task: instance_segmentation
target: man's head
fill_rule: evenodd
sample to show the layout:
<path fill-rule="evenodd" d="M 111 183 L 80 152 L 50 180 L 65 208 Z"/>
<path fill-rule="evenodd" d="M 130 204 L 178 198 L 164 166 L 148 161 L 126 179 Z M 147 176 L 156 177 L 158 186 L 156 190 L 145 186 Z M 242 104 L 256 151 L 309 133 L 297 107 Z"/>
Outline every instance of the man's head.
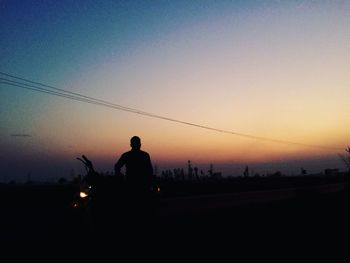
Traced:
<path fill-rule="evenodd" d="M 141 147 L 141 139 L 137 136 L 133 136 L 130 141 L 130 145 L 132 148 L 133 149 L 140 149 Z"/>

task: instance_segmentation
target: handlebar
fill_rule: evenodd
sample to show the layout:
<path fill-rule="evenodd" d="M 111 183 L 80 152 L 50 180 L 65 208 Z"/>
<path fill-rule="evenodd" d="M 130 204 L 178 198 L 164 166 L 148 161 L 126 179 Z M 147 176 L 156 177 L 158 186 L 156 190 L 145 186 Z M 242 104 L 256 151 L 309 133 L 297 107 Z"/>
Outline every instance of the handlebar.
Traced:
<path fill-rule="evenodd" d="M 84 164 L 87 171 L 95 172 L 92 162 L 84 155 L 80 156 L 83 158 L 78 158 L 80 157 L 76 158 L 76 159 L 80 161 Z"/>

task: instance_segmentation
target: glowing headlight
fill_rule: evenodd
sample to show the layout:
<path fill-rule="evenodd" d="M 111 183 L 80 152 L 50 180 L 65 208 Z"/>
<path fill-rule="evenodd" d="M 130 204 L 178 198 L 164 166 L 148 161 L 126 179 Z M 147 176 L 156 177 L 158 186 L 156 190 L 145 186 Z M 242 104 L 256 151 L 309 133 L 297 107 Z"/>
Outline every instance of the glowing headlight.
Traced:
<path fill-rule="evenodd" d="M 85 192 L 81 191 L 80 194 L 81 199 L 82 198 L 85 198 L 89 195 Z"/>

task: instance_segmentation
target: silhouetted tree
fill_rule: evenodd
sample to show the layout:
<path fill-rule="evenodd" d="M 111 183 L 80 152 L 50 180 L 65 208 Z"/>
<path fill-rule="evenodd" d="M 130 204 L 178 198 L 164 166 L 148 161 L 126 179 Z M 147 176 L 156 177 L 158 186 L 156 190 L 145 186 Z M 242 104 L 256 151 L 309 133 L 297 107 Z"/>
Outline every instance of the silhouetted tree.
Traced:
<path fill-rule="evenodd" d="M 193 170 L 192 165 L 190 160 L 188 160 L 188 179 L 192 180 L 193 178 Z"/>
<path fill-rule="evenodd" d="M 246 166 L 243 174 L 245 176 L 243 177 L 248 177 L 249 175 L 249 171 L 248 166 Z"/>
<path fill-rule="evenodd" d="M 14 185 L 12 184 L 16 184 L 16 180 L 10 180 L 9 184 Z"/>
<path fill-rule="evenodd" d="M 194 167 L 194 171 L 196 179 L 199 180 L 198 169 L 198 167 Z"/>
<path fill-rule="evenodd" d="M 180 177 L 183 181 L 185 179 L 185 175 L 184 170 L 185 169 L 181 168 L 180 173 Z"/>
<path fill-rule="evenodd" d="M 282 175 L 283 174 L 279 171 L 277 171 L 271 174 L 268 175 L 271 177 L 281 177 Z"/>
<path fill-rule="evenodd" d="M 303 168 L 301 168 L 301 175 L 306 175 L 307 173 L 307 171 Z"/>
<path fill-rule="evenodd" d="M 214 172 L 213 164 L 210 164 L 210 167 L 208 171 L 210 177 L 212 177 Z"/>
<path fill-rule="evenodd" d="M 339 154 L 339 156 L 344 163 L 347 167 L 350 173 L 350 147 L 348 147 L 348 148 L 344 150 L 347 152 L 346 156 L 345 156 L 341 154 Z"/>

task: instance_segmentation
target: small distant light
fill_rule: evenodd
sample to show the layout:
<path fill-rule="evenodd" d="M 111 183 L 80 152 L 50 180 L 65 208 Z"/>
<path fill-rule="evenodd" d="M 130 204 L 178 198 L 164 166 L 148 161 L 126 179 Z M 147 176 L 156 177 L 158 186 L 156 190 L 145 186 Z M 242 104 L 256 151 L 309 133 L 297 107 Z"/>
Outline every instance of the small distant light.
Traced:
<path fill-rule="evenodd" d="M 81 198 L 85 198 L 89 195 L 84 192 L 80 192 L 80 196 Z"/>
<path fill-rule="evenodd" d="M 90 189 L 93 187 L 91 186 L 87 187 Z"/>
<path fill-rule="evenodd" d="M 160 187 L 157 187 L 157 192 L 160 192 Z"/>

